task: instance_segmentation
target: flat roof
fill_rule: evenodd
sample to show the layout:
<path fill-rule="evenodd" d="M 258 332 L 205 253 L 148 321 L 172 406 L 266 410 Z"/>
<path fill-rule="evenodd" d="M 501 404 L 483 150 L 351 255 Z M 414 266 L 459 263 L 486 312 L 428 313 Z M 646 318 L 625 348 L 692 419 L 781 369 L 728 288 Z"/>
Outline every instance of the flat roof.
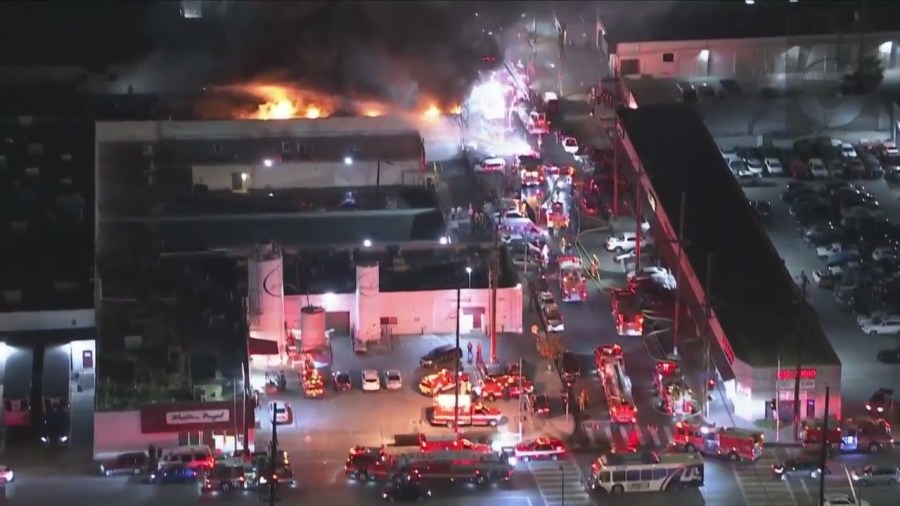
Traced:
<path fill-rule="evenodd" d="M 854 11 L 858 9 L 858 3 L 829 0 L 792 3 L 785 0 L 747 5 L 743 2 L 672 2 L 662 6 L 649 2 L 639 14 L 634 11 L 634 5 L 627 3 L 617 7 L 604 5 L 601 20 L 606 33 L 605 38 L 611 49 L 620 43 L 757 38 L 858 33 L 854 26 Z M 900 25 L 890 10 L 890 3 L 868 2 L 866 9 L 868 17 L 866 33 L 896 30 Z"/>
<path fill-rule="evenodd" d="M 361 244 L 367 238 L 374 242 L 399 245 L 414 241 L 437 241 L 446 233 L 444 217 L 439 209 L 425 210 L 373 211 L 349 211 L 325 213 L 275 213 L 240 215 L 192 216 L 101 220 L 98 241 L 102 254 L 130 251 L 144 242 L 139 238 L 155 236 L 164 253 L 179 253 L 242 249 L 258 244 L 272 242 L 288 248 L 338 247 Z"/>
<path fill-rule="evenodd" d="M 310 137 L 337 137 L 379 135 L 418 134 L 418 130 L 410 121 L 398 117 L 385 116 L 381 117 L 332 117 L 316 119 L 261 120 L 201 121 L 136 121 L 96 122 L 96 135 L 97 143 L 114 142 L 156 142 L 162 140 L 220 139 L 285 138 Z"/>
<path fill-rule="evenodd" d="M 798 319 L 798 289 L 766 233 L 755 218 L 746 198 L 737 181 L 725 165 L 717 145 L 696 110 L 686 105 L 655 105 L 621 111 L 620 118 L 651 183 L 657 204 L 661 205 L 677 233 L 682 194 L 685 194 L 685 253 L 702 286 L 706 286 L 707 257 L 712 254 L 711 297 L 715 313 L 736 355 L 753 366 L 775 366 L 777 356 L 787 363 L 794 363 L 797 355 L 800 323 Z M 809 318 L 803 362 L 820 365 L 841 364 L 816 319 Z"/>

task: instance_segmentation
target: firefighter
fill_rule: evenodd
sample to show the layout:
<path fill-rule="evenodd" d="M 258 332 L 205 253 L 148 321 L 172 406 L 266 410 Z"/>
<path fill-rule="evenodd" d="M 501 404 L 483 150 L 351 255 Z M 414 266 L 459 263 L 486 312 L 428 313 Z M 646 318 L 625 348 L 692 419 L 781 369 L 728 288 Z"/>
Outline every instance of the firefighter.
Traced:
<path fill-rule="evenodd" d="M 580 411 L 585 412 L 588 404 L 588 395 L 586 391 L 587 390 L 582 390 L 579 395 L 579 405 Z"/>
<path fill-rule="evenodd" d="M 592 278 L 596 279 L 598 276 L 598 266 L 596 260 L 596 258 L 595 258 L 591 260 L 590 269 L 590 274 Z"/>
<path fill-rule="evenodd" d="M 565 237 L 562 237 L 560 240 L 559 246 L 562 253 L 565 254 L 568 245 Z"/>

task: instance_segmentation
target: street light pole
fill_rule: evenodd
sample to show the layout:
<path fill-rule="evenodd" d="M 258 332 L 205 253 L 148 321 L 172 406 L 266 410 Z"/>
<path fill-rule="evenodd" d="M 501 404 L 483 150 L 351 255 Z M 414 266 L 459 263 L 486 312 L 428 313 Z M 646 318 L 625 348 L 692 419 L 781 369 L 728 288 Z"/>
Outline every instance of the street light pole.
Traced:
<path fill-rule="evenodd" d="M 457 357 L 454 374 L 455 382 L 454 413 L 454 430 L 457 435 L 459 434 L 459 406 L 460 384 L 461 354 L 460 334 L 461 292 L 460 283 L 457 282 L 456 299 L 456 331 L 455 336 L 456 352 L 455 356 Z"/>
<path fill-rule="evenodd" d="M 675 302 L 675 310 L 673 328 L 673 353 L 677 358 L 681 315 L 682 271 L 684 240 L 684 233 L 685 211 L 686 193 L 682 192 L 680 205 L 679 224 L 677 245 L 678 245 L 676 273 Z M 638 242 L 640 241 L 640 237 L 638 237 Z"/>
<path fill-rule="evenodd" d="M 561 489 L 560 487 L 561 497 L 561 506 L 565 506 L 565 480 L 564 469 L 562 465 L 559 465 L 560 475 L 560 480 Z"/>

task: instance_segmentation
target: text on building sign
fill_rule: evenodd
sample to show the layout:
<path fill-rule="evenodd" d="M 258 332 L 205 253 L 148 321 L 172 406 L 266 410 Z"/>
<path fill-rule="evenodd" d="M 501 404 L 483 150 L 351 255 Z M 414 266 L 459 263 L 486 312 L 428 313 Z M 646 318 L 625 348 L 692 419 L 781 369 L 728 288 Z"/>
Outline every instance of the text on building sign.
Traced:
<path fill-rule="evenodd" d="M 781 369 L 777 371 L 777 380 L 795 380 L 797 376 L 797 372 L 796 369 Z M 800 368 L 800 380 L 808 379 L 815 380 L 817 376 L 817 370 L 813 368 Z"/>
<path fill-rule="evenodd" d="M 166 413 L 166 424 L 171 425 L 202 424 L 209 424 L 227 422 L 230 420 L 230 412 L 226 409 L 213 409 L 209 410 L 197 410 L 172 412 Z"/>

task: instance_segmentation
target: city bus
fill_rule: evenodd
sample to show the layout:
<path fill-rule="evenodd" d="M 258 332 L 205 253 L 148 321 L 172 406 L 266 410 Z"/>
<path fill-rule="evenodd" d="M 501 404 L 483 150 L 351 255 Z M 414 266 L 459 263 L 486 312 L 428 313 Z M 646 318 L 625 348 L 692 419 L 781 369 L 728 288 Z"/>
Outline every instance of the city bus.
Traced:
<path fill-rule="evenodd" d="M 590 477 L 587 483 L 588 490 L 592 492 L 605 492 L 611 494 L 617 494 L 629 492 L 648 492 L 685 490 L 702 487 L 704 483 L 704 469 L 702 457 L 698 454 L 659 454 L 652 452 L 638 453 L 608 454 L 600 457 L 593 463 Z"/>

